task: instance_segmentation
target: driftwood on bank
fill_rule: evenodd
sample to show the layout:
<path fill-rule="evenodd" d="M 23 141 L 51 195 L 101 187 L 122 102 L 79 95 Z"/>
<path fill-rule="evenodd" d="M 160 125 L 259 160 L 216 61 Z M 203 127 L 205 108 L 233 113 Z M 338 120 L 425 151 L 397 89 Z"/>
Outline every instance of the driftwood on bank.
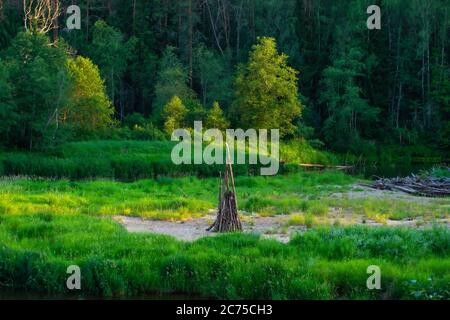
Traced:
<path fill-rule="evenodd" d="M 354 166 L 346 166 L 342 165 L 338 166 L 325 165 L 319 164 L 299 164 L 299 166 L 308 169 L 316 169 L 321 170 L 326 169 L 345 170 L 343 171 L 355 169 L 354 168 Z"/>
<path fill-rule="evenodd" d="M 450 178 L 423 177 L 413 175 L 403 178 L 398 178 L 400 177 L 389 179 L 381 178 L 368 185 L 368 187 L 381 190 L 395 190 L 403 192 L 414 195 L 433 197 L 441 197 L 450 196 Z"/>
<path fill-rule="evenodd" d="M 218 212 L 216 220 L 206 231 L 219 232 L 229 232 L 242 231 L 242 225 L 239 217 L 234 179 L 231 161 L 229 157 L 229 150 L 227 144 L 227 153 L 228 155 L 225 167 L 225 171 L 223 180 L 221 176 L 221 182 L 219 194 L 219 201 Z"/>

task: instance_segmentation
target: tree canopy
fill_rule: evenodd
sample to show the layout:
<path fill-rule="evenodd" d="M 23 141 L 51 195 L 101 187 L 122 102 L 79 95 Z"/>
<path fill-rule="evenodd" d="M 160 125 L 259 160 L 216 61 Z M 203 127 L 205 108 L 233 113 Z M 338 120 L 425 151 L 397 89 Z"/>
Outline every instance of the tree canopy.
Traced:
<path fill-rule="evenodd" d="M 106 128 L 113 124 L 113 118 L 114 110 L 110 101 L 106 93 L 106 89 L 98 68 L 90 59 L 80 56 L 68 60 L 68 67 L 69 73 L 73 81 L 73 84 L 69 94 L 69 103 L 68 107 L 64 109 L 64 118 L 67 122 L 82 132 L 92 132 L 96 130 Z"/>
<path fill-rule="evenodd" d="M 279 127 L 285 139 L 303 137 L 328 149 L 341 152 L 366 153 L 381 145 L 427 146 L 438 149 L 449 150 L 450 11 L 447 0 L 386 0 L 381 3 L 381 30 L 367 30 L 367 8 L 370 4 L 365 0 L 349 0 L 345 2 L 330 0 L 224 0 L 212 1 L 190 0 L 138 0 L 127 2 L 104 0 L 80 0 L 75 2 L 81 9 L 81 30 L 68 30 L 65 26 L 67 15 L 64 10 L 74 1 L 58 0 L 61 14 L 46 20 L 32 11 L 30 17 L 24 17 L 23 0 L 3 0 L 0 12 L 0 58 L 3 64 L 1 112 L 8 114 L 0 131 L 8 135 L 3 144 L 24 148 L 58 142 L 63 132 L 56 118 L 68 95 L 64 94 L 71 86 L 67 71 L 67 56 L 81 56 L 89 59 L 98 67 L 114 110 L 114 119 L 124 124 L 128 115 L 139 113 L 153 126 L 164 129 L 163 107 L 175 96 L 179 97 L 188 110 L 184 121 L 206 120 L 211 106 L 216 100 L 231 127 Z M 41 27 L 34 29 L 30 22 L 34 20 Z"/>
<path fill-rule="evenodd" d="M 239 68 L 236 80 L 236 99 L 235 103 L 240 123 L 247 128 L 256 128 L 279 129 L 282 135 L 290 134 L 294 132 L 295 128 L 292 121 L 301 114 L 301 104 L 298 97 L 297 78 L 297 71 L 287 65 L 287 56 L 277 52 L 275 39 L 271 38 L 261 37 L 253 48 L 250 54 L 249 61 L 244 65 Z"/>

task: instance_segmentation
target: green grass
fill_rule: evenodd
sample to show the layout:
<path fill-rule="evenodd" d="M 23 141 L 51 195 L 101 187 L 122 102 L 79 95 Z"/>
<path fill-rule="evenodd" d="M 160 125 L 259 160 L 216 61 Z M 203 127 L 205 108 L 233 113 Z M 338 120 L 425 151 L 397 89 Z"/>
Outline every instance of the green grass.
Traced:
<path fill-rule="evenodd" d="M 353 214 L 362 215 L 370 219 L 379 220 L 384 220 L 388 219 L 395 220 L 401 220 L 411 218 L 423 217 L 429 220 L 444 218 L 450 216 L 450 199 L 431 199 L 427 202 L 419 202 L 420 197 L 416 202 L 412 200 L 408 201 L 403 199 L 382 198 L 372 197 L 356 198 L 350 199 L 344 196 L 342 199 L 325 199 L 322 201 L 330 207 L 338 208 L 352 212 Z"/>
<path fill-rule="evenodd" d="M 215 176 L 223 167 L 218 165 L 175 165 L 171 159 L 171 152 L 175 143 L 168 141 L 91 141 L 87 142 L 78 142 L 66 144 L 44 153 L 15 152 L 2 155 L 3 175 L 12 176 L 31 176 L 61 179 L 65 178 L 73 180 L 101 178 L 110 178 L 127 181 L 164 176 Z M 235 165 L 236 174 L 247 174 L 258 169 L 258 165 Z"/>
<path fill-rule="evenodd" d="M 53 212 L 61 214 L 118 215 L 136 216 L 168 220 L 182 220 L 204 215 L 217 206 L 219 178 L 199 179 L 195 177 L 173 178 L 162 177 L 157 179 L 143 180 L 129 183 L 104 180 L 86 181 L 53 180 L 14 178 L 5 178 L 0 180 L 0 214 L 30 214 L 42 212 Z M 297 211 L 310 211 L 314 214 L 323 214 L 326 209 L 318 200 L 308 200 L 309 197 L 317 197 L 348 189 L 355 179 L 340 172 L 324 172 L 322 173 L 300 173 L 271 177 L 249 177 L 241 176 L 236 178 L 236 186 L 239 197 L 239 206 L 241 210 L 269 215 L 286 214 Z"/>
<path fill-rule="evenodd" d="M 194 177 L 175 178 L 161 177 L 156 179 L 142 180 L 128 183 L 108 180 L 81 181 L 14 178 L 0 178 L 0 214 L 33 214 L 43 212 L 52 212 L 65 215 L 84 214 L 102 216 L 121 215 L 142 217 L 163 220 L 185 220 L 206 215 L 210 209 L 214 209 L 217 205 L 219 178 L 209 178 L 201 179 Z M 421 216 L 431 219 L 449 216 L 450 210 L 450 199 L 442 199 L 422 203 L 395 199 L 370 197 L 350 199 L 345 196 L 340 198 L 332 197 L 333 193 L 349 191 L 356 179 L 342 172 L 300 173 L 270 177 L 240 176 L 236 178 L 239 209 L 245 213 L 255 213 L 267 216 L 283 214 L 303 213 L 316 217 L 326 217 L 328 213 L 338 208 L 342 211 L 364 216 L 370 219 L 379 217 L 398 220 Z"/>
<path fill-rule="evenodd" d="M 401 219 L 422 216 L 431 219 L 449 216 L 450 199 L 442 199 L 421 203 L 410 201 L 369 197 L 350 199 L 346 196 L 337 197 L 333 194 L 349 191 L 358 179 L 340 172 L 299 172 L 271 177 L 239 175 L 236 179 L 239 207 L 244 214 L 253 213 L 268 215 L 290 214 L 286 226 L 305 225 L 309 230 L 297 235 L 287 244 L 261 239 L 255 234 L 232 234 L 200 239 L 192 243 L 178 241 L 170 237 L 148 234 L 130 234 L 110 218 L 116 214 L 166 220 L 183 220 L 201 217 L 217 206 L 219 178 L 173 177 L 156 174 L 152 179 L 124 182 L 105 179 L 75 181 L 76 177 L 103 176 L 118 178 L 115 171 L 102 171 L 103 161 L 110 161 L 106 168 L 120 158 L 129 164 L 116 166 L 122 177 L 139 178 L 146 167 L 137 167 L 135 160 L 140 157 L 145 165 L 155 166 L 153 170 L 171 175 L 175 172 L 155 167 L 170 148 L 165 144 L 150 143 L 153 152 L 144 151 L 142 143 L 102 142 L 87 142 L 65 145 L 35 163 L 34 155 L 22 155 L 31 159 L 22 161 L 13 154 L 5 155 L 22 166 L 18 170 L 23 173 L 40 167 L 45 172 L 65 172 L 74 179 L 49 179 L 20 177 L 0 179 L 0 292 L 27 292 L 59 296 L 71 295 L 65 287 L 67 266 L 75 264 L 82 268 L 82 297 L 139 297 L 178 294 L 207 298 L 246 299 L 450 299 L 450 230 L 444 227 L 423 230 L 394 228 L 341 227 L 337 225 L 326 227 L 329 211 L 349 212 L 372 219 Z M 368 265 L 379 265 L 382 271 L 382 290 L 369 291 L 366 287 Z M 8 173 L 11 169 L 3 153 L 0 169 Z M 72 163 L 73 167 L 53 169 L 59 161 Z M 125 171 L 128 165 L 135 171 Z M 53 156 L 55 162 L 47 162 Z"/>
<path fill-rule="evenodd" d="M 13 176 L 31 176 L 61 179 L 65 178 L 74 180 L 100 178 L 110 178 L 127 181 L 164 176 L 176 177 L 181 176 L 194 176 L 207 177 L 215 176 L 223 169 L 223 165 L 175 165 L 171 159 L 171 152 L 176 143 L 169 141 L 121 141 L 110 140 L 106 141 L 92 141 L 68 143 L 42 153 L 18 152 L 8 152 L 0 154 L 0 175 Z M 298 162 L 313 162 L 326 163 L 330 162 L 329 155 L 313 149 L 306 142 L 298 143 L 291 142 L 282 145 L 280 158 L 296 164 L 281 166 L 279 173 L 299 171 Z M 249 175 L 259 174 L 261 165 L 253 165 L 243 164 L 234 166 L 234 174 L 239 175 Z"/>
<path fill-rule="evenodd" d="M 449 298 L 450 269 L 450 230 L 443 228 L 420 231 L 416 230 L 354 227 L 350 228 L 316 229 L 298 235 L 288 245 L 269 240 L 261 240 L 257 235 L 232 234 L 200 239 L 192 243 L 180 242 L 166 236 L 130 234 L 112 220 L 84 215 L 69 216 L 42 213 L 37 215 L 0 215 L 0 290 L 11 290 L 51 294 L 65 294 L 66 267 L 75 264 L 80 266 L 82 277 L 82 296 L 112 297 L 141 296 L 156 294 L 182 293 L 209 298 L 244 299 L 377 299 L 385 298 L 402 299 L 416 298 L 415 294 L 419 291 L 419 298 Z M 382 273 L 382 290 L 371 291 L 366 288 L 367 270 L 368 265 L 379 265 Z M 420 286 L 420 290 L 412 290 L 413 286 Z"/>
<path fill-rule="evenodd" d="M 323 164 L 327 165 L 334 164 L 338 164 L 338 157 L 331 153 L 323 151 L 318 150 L 309 145 L 308 142 L 302 139 L 292 140 L 282 143 L 280 147 L 280 159 L 286 163 L 303 164 Z"/>
<path fill-rule="evenodd" d="M 439 178 L 450 178 L 450 168 L 448 167 L 443 167 L 435 166 L 429 170 L 424 172 L 425 177 L 426 176 L 428 175 Z"/>

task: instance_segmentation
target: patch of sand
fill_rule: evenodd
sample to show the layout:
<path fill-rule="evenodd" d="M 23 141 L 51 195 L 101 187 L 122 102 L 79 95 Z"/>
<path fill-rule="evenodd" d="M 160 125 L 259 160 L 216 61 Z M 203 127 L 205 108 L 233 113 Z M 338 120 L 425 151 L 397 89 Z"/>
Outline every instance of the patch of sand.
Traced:
<path fill-rule="evenodd" d="M 201 218 L 187 221 L 159 221 L 127 216 L 116 216 L 113 218 L 130 232 L 152 233 L 172 236 L 179 240 L 188 241 L 194 241 L 200 238 L 208 236 L 214 236 L 218 234 L 211 232 L 205 230 L 214 222 L 216 215 L 215 210 L 210 210 L 207 215 Z M 288 226 L 289 215 L 281 215 L 269 217 L 263 217 L 240 211 L 244 232 L 260 234 L 264 238 L 274 239 L 286 244 L 295 233 L 306 231 L 306 226 L 302 225 Z M 422 217 L 418 217 L 413 219 L 397 220 L 387 220 L 383 223 L 368 219 L 361 215 L 345 212 L 338 208 L 333 208 L 326 217 L 316 217 L 319 224 L 358 225 L 365 225 L 375 227 L 379 226 L 402 227 L 425 228 L 431 227 L 433 223 L 429 221 L 424 221 Z M 354 185 L 351 191 L 343 193 L 336 193 L 331 196 L 338 198 L 346 197 L 353 199 L 373 197 L 381 199 L 391 199 L 396 200 L 411 201 L 424 204 L 431 203 L 440 198 L 429 198 L 410 195 L 396 191 L 378 190 L 359 185 Z M 450 228 L 450 217 L 434 222 Z"/>
<path fill-rule="evenodd" d="M 126 216 L 117 216 L 113 218 L 126 228 L 130 232 L 145 232 L 172 236 L 180 240 L 189 241 L 193 241 L 206 236 L 214 236 L 218 234 L 205 230 L 214 222 L 215 215 L 209 215 L 204 217 L 187 221 L 158 221 Z M 245 232 L 260 234 L 264 238 L 275 239 L 281 242 L 287 243 L 293 233 L 305 230 L 305 226 L 294 226 L 283 228 L 290 216 L 261 217 L 251 216 L 253 217 L 244 216 L 242 222 Z"/>
<path fill-rule="evenodd" d="M 214 214 L 200 218 L 182 222 L 178 221 L 160 221 L 124 216 L 115 216 L 114 220 L 124 226 L 128 232 L 143 233 L 151 233 L 167 235 L 183 241 L 194 241 L 200 238 L 208 236 L 214 236 L 218 234 L 205 230 L 211 225 L 215 218 Z M 248 216 L 243 216 L 242 221 L 244 232 L 260 234 L 263 238 L 276 240 L 285 243 L 289 242 L 290 238 L 296 233 L 305 231 L 307 229 L 305 225 L 287 226 L 289 218 L 288 214 L 270 217 Z M 387 220 L 385 225 L 369 219 L 363 220 L 361 216 L 346 215 L 343 217 L 335 220 L 339 221 L 339 225 L 350 225 L 354 224 L 365 225 L 374 227 L 379 226 L 403 227 L 426 228 L 433 226 L 431 222 L 423 222 L 420 218 L 405 220 Z M 450 228 L 450 219 L 443 219 L 436 222 Z"/>

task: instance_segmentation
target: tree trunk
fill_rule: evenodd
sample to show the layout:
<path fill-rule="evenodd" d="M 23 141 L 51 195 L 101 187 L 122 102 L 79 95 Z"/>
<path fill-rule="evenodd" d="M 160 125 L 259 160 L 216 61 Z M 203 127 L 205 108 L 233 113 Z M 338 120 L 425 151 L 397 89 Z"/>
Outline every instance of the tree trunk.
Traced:
<path fill-rule="evenodd" d="M 90 9 L 90 0 L 87 0 L 86 5 L 86 41 L 88 41 L 89 37 L 89 25 Z"/>
<path fill-rule="evenodd" d="M 59 15 L 57 15 L 53 22 L 53 42 L 55 46 L 57 46 L 59 39 Z M 52 3 L 53 9 L 58 8 L 57 1 L 59 0 L 53 0 Z"/>
<path fill-rule="evenodd" d="M 193 34 L 192 7 L 192 0 L 188 0 L 188 30 L 188 46 L 189 66 L 189 83 L 191 90 L 193 87 Z"/>

